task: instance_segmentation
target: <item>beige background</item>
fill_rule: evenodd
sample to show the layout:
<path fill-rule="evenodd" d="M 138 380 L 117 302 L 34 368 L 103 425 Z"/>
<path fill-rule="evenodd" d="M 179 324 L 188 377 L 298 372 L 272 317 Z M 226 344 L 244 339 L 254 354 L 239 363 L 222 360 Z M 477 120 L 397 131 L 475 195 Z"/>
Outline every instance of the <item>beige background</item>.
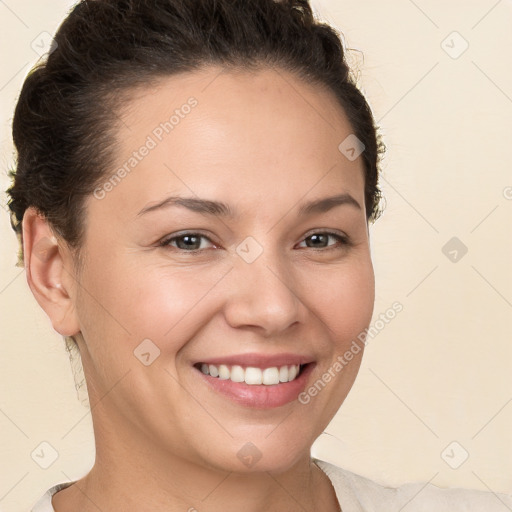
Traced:
<path fill-rule="evenodd" d="M 512 2 L 508 0 L 415 0 L 312 0 L 316 11 L 344 33 L 348 46 L 363 51 L 352 56 L 388 147 L 381 184 L 387 201 L 386 211 L 372 228 L 371 235 L 377 285 L 374 321 L 398 300 L 404 309 L 370 341 L 356 385 L 336 417 L 314 446 L 313 454 L 376 480 L 394 485 L 407 481 L 421 480 L 448 487 L 459 486 L 512 493 L 512 270 L 512 170 L 510 154 L 512 135 Z M 81 477 L 94 461 L 92 427 L 89 411 L 77 399 L 67 351 L 27 288 L 24 269 L 15 267 L 17 244 L 5 211 L 0 210 L 1 250 L 0 295 L 1 312 L 0 405 L 0 510 L 7 512 L 26 510 L 53 483 Z M 2 55 L 0 82 L 1 158 L 1 190 L 8 188 L 6 170 L 13 160 L 10 126 L 15 101 L 25 75 L 39 57 L 31 45 L 44 31 L 53 34 L 72 1 L 0 1 L 0 32 Z M 40 468 L 30 455 L 45 440 L 58 451 L 58 459 L 47 469 Z M 453 247 L 441 250 L 453 236 L 469 250 L 454 262 Z"/>

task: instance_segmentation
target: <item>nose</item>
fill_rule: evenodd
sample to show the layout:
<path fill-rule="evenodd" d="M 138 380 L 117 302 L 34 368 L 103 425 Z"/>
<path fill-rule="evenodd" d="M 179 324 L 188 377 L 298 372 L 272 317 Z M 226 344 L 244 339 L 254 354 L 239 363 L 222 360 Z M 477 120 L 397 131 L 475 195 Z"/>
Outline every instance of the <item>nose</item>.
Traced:
<path fill-rule="evenodd" d="M 234 328 L 252 328 L 258 330 L 260 335 L 264 337 L 271 337 L 284 331 L 299 321 L 303 305 L 298 292 L 293 288 L 297 283 L 292 270 L 282 258 L 272 256 L 269 251 L 264 251 L 256 260 L 249 263 L 242 258 L 238 258 L 231 273 L 228 285 L 230 292 L 228 301 L 225 305 L 225 316 L 228 323 Z"/>

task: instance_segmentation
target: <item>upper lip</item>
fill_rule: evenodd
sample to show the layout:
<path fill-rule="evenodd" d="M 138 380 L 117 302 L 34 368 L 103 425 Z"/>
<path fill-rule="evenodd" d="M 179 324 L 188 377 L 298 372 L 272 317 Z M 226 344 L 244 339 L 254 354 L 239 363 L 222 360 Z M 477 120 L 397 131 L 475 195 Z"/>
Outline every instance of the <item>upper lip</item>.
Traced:
<path fill-rule="evenodd" d="M 216 365 L 224 364 L 229 365 L 237 365 L 245 367 L 257 367 L 261 368 L 278 367 L 288 365 L 303 365 L 313 362 L 313 358 L 308 356 L 290 353 L 269 354 L 255 353 L 246 353 L 248 354 L 231 355 L 205 359 L 197 362 L 196 364 L 200 363 Z"/>

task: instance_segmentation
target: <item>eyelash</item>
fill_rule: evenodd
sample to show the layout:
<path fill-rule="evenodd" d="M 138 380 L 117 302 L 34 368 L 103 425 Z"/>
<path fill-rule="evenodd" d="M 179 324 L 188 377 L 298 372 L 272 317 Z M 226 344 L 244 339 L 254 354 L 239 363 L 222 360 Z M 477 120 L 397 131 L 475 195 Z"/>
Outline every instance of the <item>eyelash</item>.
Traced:
<path fill-rule="evenodd" d="M 317 231 L 307 235 L 302 241 L 303 241 L 315 235 L 327 235 L 336 238 L 339 242 L 341 246 L 330 246 L 318 249 L 305 247 L 307 249 L 312 249 L 316 251 L 324 251 L 322 252 L 339 249 L 352 245 L 350 238 L 346 235 L 331 231 Z M 178 239 L 188 236 L 193 236 L 206 239 L 211 243 L 215 245 L 213 241 L 207 236 L 197 232 L 185 232 L 180 234 L 165 238 L 159 242 L 159 246 L 164 247 L 172 247 L 180 252 L 185 253 L 198 254 L 206 249 L 202 249 L 186 250 L 171 246 L 170 243 Z"/>

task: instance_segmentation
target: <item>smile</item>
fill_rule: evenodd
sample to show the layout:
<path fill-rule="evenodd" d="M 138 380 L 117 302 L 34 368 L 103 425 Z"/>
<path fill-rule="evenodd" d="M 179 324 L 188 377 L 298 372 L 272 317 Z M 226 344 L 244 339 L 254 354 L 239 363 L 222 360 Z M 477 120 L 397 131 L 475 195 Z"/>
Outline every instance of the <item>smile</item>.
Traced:
<path fill-rule="evenodd" d="M 276 385 L 293 381 L 299 376 L 301 369 L 304 365 L 285 365 L 278 367 L 277 366 L 265 368 L 251 367 L 251 366 L 244 368 L 239 365 L 231 365 L 224 364 L 216 365 L 203 363 L 199 363 L 197 366 L 203 374 L 222 380 L 229 380 L 233 382 L 239 383 L 243 382 L 248 385 Z"/>
<path fill-rule="evenodd" d="M 241 364 L 214 362 L 217 364 L 202 362 L 193 365 L 196 373 L 207 388 L 214 391 L 220 395 L 241 406 L 259 409 L 268 409 L 283 406 L 292 402 L 297 402 L 298 396 L 306 387 L 316 363 L 312 362 L 300 364 L 286 364 L 281 363 L 275 366 L 268 366 L 270 362 L 258 362 L 252 358 L 252 365 L 261 364 L 261 367 L 245 365 L 245 362 L 237 361 Z"/>

